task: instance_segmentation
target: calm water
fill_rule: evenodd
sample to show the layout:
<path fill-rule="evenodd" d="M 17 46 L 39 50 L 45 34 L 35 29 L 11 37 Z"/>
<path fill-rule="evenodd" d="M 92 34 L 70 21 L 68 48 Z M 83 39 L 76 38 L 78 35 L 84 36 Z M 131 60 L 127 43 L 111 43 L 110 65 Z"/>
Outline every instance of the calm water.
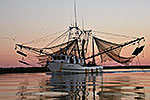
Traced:
<path fill-rule="evenodd" d="M 65 75 L 48 73 L 43 73 L 11 74 L 1 74 L 0 77 L 0 100 L 130 100 L 150 100 L 150 72 L 136 72 L 132 73 L 106 73 L 97 75 L 97 74 L 90 75 L 78 74 Z"/>

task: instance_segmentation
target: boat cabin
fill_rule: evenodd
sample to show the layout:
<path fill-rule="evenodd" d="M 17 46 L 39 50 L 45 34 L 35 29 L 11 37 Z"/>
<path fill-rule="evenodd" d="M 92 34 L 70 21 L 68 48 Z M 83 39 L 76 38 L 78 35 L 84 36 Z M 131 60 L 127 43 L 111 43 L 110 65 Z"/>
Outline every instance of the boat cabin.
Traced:
<path fill-rule="evenodd" d="M 83 64 L 82 61 L 83 63 L 82 59 L 78 59 L 76 56 L 64 55 L 52 55 L 52 61 L 55 62 L 60 63 L 61 62 L 66 63 L 79 64 L 77 63 Z"/>

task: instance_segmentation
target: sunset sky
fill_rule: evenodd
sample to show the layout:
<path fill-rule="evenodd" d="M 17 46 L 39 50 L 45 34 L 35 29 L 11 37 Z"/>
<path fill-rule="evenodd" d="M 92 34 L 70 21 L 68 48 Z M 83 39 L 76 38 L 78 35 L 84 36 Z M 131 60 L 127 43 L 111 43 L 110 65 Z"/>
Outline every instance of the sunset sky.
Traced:
<path fill-rule="evenodd" d="M 67 29 L 69 25 L 73 22 L 74 18 L 73 9 L 73 0 L 0 0 L 0 66 L 21 66 L 23 65 L 18 63 L 18 59 L 21 57 L 15 53 L 14 46 L 17 43 L 21 43 L 25 42 L 44 36 L 48 35 L 61 30 Z M 84 25 L 85 29 L 91 29 L 101 31 L 114 33 L 118 33 L 121 35 L 125 35 L 139 37 L 144 36 L 146 40 L 146 46 L 144 52 L 144 58 L 142 54 L 139 57 L 142 65 L 146 65 L 150 64 L 150 11 L 149 13 L 150 7 L 150 0 L 77 0 L 77 18 L 79 26 L 81 26 L 82 18 L 84 21 Z M 107 40 L 111 40 L 112 41 L 121 43 L 124 41 L 131 40 L 132 38 L 127 39 L 123 39 L 119 37 L 111 37 L 106 36 Z M 16 38 L 15 41 L 11 38 Z M 97 35 L 101 36 L 100 34 Z"/>

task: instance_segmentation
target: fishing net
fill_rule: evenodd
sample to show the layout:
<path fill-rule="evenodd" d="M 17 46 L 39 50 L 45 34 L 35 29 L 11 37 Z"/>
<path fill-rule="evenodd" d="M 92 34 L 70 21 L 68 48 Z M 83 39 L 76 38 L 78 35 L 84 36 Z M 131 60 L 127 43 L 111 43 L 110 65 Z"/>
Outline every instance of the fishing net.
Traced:
<path fill-rule="evenodd" d="M 120 54 L 122 47 L 116 49 L 112 49 L 113 48 L 115 48 L 119 46 L 119 44 L 114 43 L 103 40 L 98 38 L 94 37 L 94 39 L 96 43 L 98 49 L 100 53 L 103 53 L 99 56 L 101 57 L 101 63 L 106 62 L 108 59 L 109 61 L 113 60 L 119 63 L 124 64 L 128 64 L 133 61 L 134 56 L 132 57 L 121 57 Z M 111 48 L 112 50 L 110 50 Z"/>
<path fill-rule="evenodd" d="M 49 50 L 49 53 L 51 50 L 52 54 L 59 54 L 57 55 L 62 54 L 69 54 L 72 50 L 74 46 L 75 48 L 76 43 L 75 42 L 77 41 L 73 40 L 68 42 L 60 44 L 59 45 L 47 48 L 42 48 L 45 50 Z"/>

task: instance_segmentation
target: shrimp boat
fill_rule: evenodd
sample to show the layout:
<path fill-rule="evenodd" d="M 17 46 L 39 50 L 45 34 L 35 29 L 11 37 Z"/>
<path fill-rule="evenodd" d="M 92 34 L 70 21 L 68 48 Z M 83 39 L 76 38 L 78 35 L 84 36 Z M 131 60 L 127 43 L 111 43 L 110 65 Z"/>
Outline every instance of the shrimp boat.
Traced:
<path fill-rule="evenodd" d="M 102 71 L 103 67 L 104 66 L 98 65 L 96 64 L 96 60 L 100 60 L 101 58 L 101 62 L 103 62 L 107 59 L 111 59 L 119 63 L 124 64 L 128 64 L 143 50 L 144 46 L 139 47 L 135 49 L 135 51 L 131 54 L 134 54 L 130 57 L 123 57 L 119 55 L 121 51 L 122 48 L 126 46 L 131 44 L 138 43 L 142 40 L 144 40 L 144 37 L 138 38 L 131 41 L 119 44 L 114 43 L 101 39 L 97 37 L 92 34 L 92 30 L 82 30 L 78 27 L 69 27 L 69 30 L 66 31 L 58 37 L 53 40 L 49 45 L 53 42 L 57 42 L 59 38 L 60 38 L 65 34 L 69 37 L 65 40 L 68 42 L 61 43 L 57 45 L 50 47 L 36 48 L 29 46 L 28 46 L 21 44 L 16 44 L 16 52 L 24 57 L 28 57 L 28 54 L 27 54 L 23 51 L 26 50 L 34 53 L 38 55 L 39 56 L 35 56 L 39 59 L 41 65 L 45 64 L 44 66 L 48 67 L 52 72 L 60 72 L 79 73 L 97 73 Z M 19 60 L 19 62 L 25 64 L 29 66 L 29 65 L 31 65 L 23 60 Z M 98 50 L 98 52 L 95 51 L 96 47 Z"/>
<path fill-rule="evenodd" d="M 120 53 L 123 47 L 133 44 L 138 43 L 142 40 L 144 40 L 144 37 L 139 38 L 135 38 L 135 39 L 128 42 L 120 43 L 116 43 L 110 42 L 100 38 L 93 34 L 97 31 L 92 30 L 88 30 L 82 29 L 78 26 L 76 18 L 76 8 L 75 11 L 75 23 L 72 25 L 60 35 L 53 40 L 44 47 L 40 48 L 38 48 L 27 45 L 27 43 L 20 44 L 16 44 L 16 52 L 25 58 L 29 58 L 27 52 L 31 52 L 37 55 L 36 57 L 38 60 L 38 64 L 47 67 L 53 72 L 57 72 L 78 73 L 98 73 L 102 71 L 103 70 L 103 66 L 99 64 L 97 64 L 97 61 L 101 61 L 101 63 L 111 59 L 112 60 L 122 64 L 128 64 L 143 50 L 144 46 L 143 46 L 136 48 L 131 57 L 124 57 L 120 56 Z M 30 64 L 23 59 L 18 61 L 19 62 L 28 66 L 30 66 Z M 63 41 L 59 42 L 59 41 L 63 39 Z M 101 33 L 105 33 L 103 32 L 98 32 Z M 56 43 L 55 45 L 53 44 Z"/>

